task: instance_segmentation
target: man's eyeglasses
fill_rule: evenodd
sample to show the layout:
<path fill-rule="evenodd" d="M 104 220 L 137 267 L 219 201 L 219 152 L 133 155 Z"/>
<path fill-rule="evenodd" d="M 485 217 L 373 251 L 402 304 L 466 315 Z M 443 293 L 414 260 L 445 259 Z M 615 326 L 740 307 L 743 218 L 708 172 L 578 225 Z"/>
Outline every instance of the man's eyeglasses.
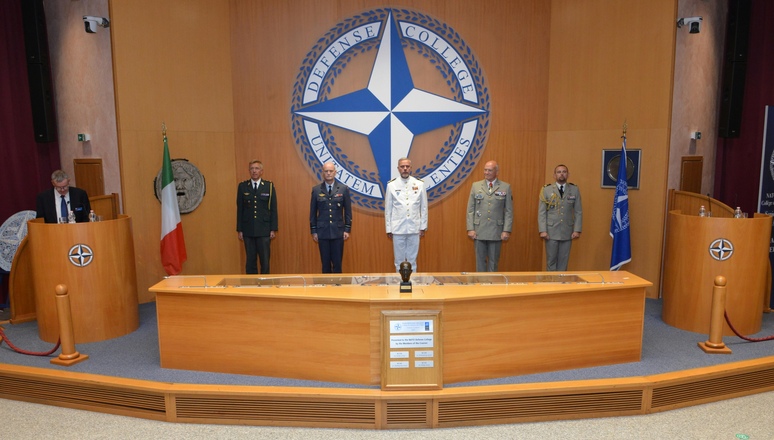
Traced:
<path fill-rule="evenodd" d="M 69 188 L 69 182 L 62 186 L 60 186 L 54 185 L 55 190 L 59 191 L 60 192 L 64 192 L 68 190 Z"/>

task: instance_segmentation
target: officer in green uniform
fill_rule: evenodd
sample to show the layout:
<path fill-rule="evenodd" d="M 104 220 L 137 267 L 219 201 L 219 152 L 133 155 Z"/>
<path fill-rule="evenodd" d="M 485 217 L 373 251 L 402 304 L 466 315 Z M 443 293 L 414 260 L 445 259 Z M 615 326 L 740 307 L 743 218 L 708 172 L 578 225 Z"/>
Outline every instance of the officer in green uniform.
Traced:
<path fill-rule="evenodd" d="M 538 213 L 539 236 L 545 241 L 546 255 L 546 271 L 566 271 L 568 263 L 572 240 L 580 237 L 582 228 L 582 207 L 580 191 L 576 185 L 566 182 L 569 175 L 568 168 L 564 165 L 557 165 L 554 171 L 555 183 L 547 184 L 541 189 Z"/>
<path fill-rule="evenodd" d="M 263 167 L 261 161 L 253 160 L 249 165 L 251 178 L 238 184 L 237 195 L 237 226 L 238 238 L 244 242 L 246 254 L 246 261 L 245 274 L 258 274 L 257 260 L 260 260 L 261 274 L 270 274 L 270 241 L 275 238 L 278 227 L 277 202 L 275 187 L 272 182 L 262 179 Z"/>
<path fill-rule="evenodd" d="M 511 234 L 513 222 L 513 199 L 510 185 L 498 179 L 499 165 L 494 161 L 487 161 L 484 167 L 484 179 L 473 184 L 471 188 L 467 209 L 466 225 L 468 237 L 474 240 L 474 248 L 476 256 L 476 272 L 496 272 L 498 268 L 502 241 L 507 241 Z"/>

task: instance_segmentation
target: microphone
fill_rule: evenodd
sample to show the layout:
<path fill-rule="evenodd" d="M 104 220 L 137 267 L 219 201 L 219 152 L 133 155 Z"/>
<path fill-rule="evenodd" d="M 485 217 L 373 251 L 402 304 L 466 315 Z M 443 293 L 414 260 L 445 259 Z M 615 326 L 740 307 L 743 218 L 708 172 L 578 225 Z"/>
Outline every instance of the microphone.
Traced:
<path fill-rule="evenodd" d="M 707 193 L 708 205 L 708 216 L 711 217 L 712 217 L 711 199 L 709 193 Z"/>

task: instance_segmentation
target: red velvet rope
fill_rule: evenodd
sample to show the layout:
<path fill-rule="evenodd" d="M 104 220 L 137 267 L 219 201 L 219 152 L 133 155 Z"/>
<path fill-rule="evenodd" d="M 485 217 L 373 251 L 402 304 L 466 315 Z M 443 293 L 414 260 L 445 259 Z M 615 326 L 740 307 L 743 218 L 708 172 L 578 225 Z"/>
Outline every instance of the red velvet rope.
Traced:
<path fill-rule="evenodd" d="M 51 350 L 47 352 L 33 352 L 24 350 L 17 347 L 11 342 L 5 334 L 2 327 L 0 327 L 0 345 L 2 345 L 2 342 L 5 341 L 11 349 L 19 353 L 28 355 L 39 356 L 47 356 L 55 352 L 59 348 L 60 344 L 60 340 L 58 340 L 55 347 Z"/>
<path fill-rule="evenodd" d="M 761 338 L 752 338 L 741 335 L 734 327 L 730 321 L 726 310 L 724 314 L 726 322 L 729 326 L 732 331 L 740 338 L 747 341 L 754 342 L 759 342 L 771 340 L 774 340 L 774 335 Z"/>

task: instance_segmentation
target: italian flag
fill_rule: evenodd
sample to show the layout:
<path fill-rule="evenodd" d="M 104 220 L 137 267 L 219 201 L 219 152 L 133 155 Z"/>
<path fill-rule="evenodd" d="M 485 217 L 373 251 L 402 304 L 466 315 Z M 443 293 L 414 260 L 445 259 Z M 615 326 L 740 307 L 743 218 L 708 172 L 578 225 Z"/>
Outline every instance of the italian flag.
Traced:
<path fill-rule="evenodd" d="M 164 149 L 162 170 L 161 213 L 161 240 L 160 245 L 162 265 L 168 275 L 178 275 L 182 269 L 182 263 L 187 260 L 187 256 L 179 210 L 175 184 L 168 148 L 167 138 L 164 134 Z"/>

